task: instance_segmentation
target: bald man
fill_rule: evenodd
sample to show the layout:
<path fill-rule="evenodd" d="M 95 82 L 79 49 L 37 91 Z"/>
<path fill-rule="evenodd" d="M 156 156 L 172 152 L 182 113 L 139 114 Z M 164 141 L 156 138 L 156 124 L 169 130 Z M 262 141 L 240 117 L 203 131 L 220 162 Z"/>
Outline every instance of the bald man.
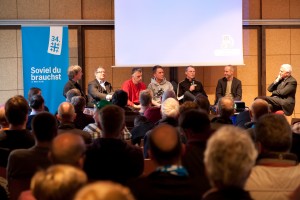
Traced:
<path fill-rule="evenodd" d="M 150 176 L 140 178 L 134 181 L 129 184 L 130 188 L 137 200 L 168 199 L 201 199 L 201 195 L 198 191 L 195 182 L 193 182 L 189 176 L 187 171 L 181 164 L 181 157 L 183 150 L 179 134 L 175 128 L 167 124 L 163 124 L 158 126 L 152 130 L 149 136 L 149 147 L 150 145 L 149 153 L 150 157 L 154 162 L 157 166 L 156 170 L 149 175 Z"/>
<path fill-rule="evenodd" d="M 83 168 L 84 158 L 84 156 L 86 148 L 85 144 L 81 136 L 70 132 L 67 132 L 57 136 L 53 141 L 51 147 L 49 155 L 50 160 L 55 164 L 66 164 L 81 168 Z"/>
<path fill-rule="evenodd" d="M 231 118 L 231 117 L 234 113 L 234 102 L 232 98 L 228 97 L 222 97 L 221 99 L 220 97 L 217 107 L 217 111 L 218 117 L 213 118 L 211 121 L 212 123 L 227 124 L 233 124 Z"/>
<path fill-rule="evenodd" d="M 74 134 L 78 134 L 82 136 L 86 144 L 87 144 L 91 143 L 92 139 L 90 134 L 89 133 L 76 128 L 74 122 L 76 115 L 74 107 L 71 103 L 67 102 L 64 102 L 59 105 L 58 110 L 57 119 L 59 120 L 60 124 L 58 127 L 58 134 L 63 134 L 61 133 L 69 132 Z"/>

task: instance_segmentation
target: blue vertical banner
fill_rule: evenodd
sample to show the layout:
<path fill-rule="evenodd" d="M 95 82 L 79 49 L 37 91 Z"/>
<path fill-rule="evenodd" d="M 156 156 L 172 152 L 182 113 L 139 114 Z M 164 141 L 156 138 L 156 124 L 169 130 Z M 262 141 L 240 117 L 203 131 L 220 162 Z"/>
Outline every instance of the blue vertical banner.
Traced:
<path fill-rule="evenodd" d="M 36 87 L 42 89 L 42 95 L 45 100 L 45 104 L 53 114 L 57 109 L 59 104 L 65 100 L 62 94 L 64 85 L 68 80 L 67 71 L 69 64 L 68 30 L 68 27 L 64 26 L 50 26 L 34 27 L 22 26 L 22 42 L 23 64 L 24 95 L 26 99 L 28 92 L 31 87 Z"/>

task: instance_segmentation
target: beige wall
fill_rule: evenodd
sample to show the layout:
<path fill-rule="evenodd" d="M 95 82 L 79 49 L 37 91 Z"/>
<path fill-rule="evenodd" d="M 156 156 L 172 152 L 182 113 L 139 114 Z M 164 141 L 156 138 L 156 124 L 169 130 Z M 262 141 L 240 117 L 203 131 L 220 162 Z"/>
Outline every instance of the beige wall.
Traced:
<path fill-rule="evenodd" d="M 9 0 L 0 0 L 0 19 L 113 19 L 114 13 L 113 8 L 114 4 L 113 0 L 20 0 L 13 1 Z M 83 29 L 84 33 L 85 63 L 85 85 L 94 78 L 93 72 L 97 66 L 102 65 L 107 71 L 107 78 L 113 85 L 115 89 L 120 88 L 123 81 L 130 77 L 131 68 L 111 68 L 114 63 L 114 30 L 110 28 L 97 27 Z M 272 81 L 278 72 L 279 67 L 283 63 L 291 63 L 293 66 L 293 75 L 300 81 L 300 74 L 299 70 L 300 62 L 300 28 L 286 28 L 266 27 L 265 35 L 266 41 L 265 57 L 261 58 L 266 62 L 266 86 Z M 1 72 L 6 72 L 0 74 L 0 104 L 3 104 L 11 96 L 17 94 L 23 94 L 22 65 L 21 36 L 19 27 L 9 28 L 0 27 L 0 66 Z M 244 57 L 245 66 L 238 66 L 235 73 L 236 77 L 242 80 L 243 88 L 243 99 L 248 106 L 258 94 L 258 67 L 262 64 L 259 58 L 258 51 L 262 46 L 258 44 L 259 34 L 257 29 L 250 27 L 246 27 L 243 31 Z M 300 0 L 243 0 L 243 19 L 287 19 L 300 18 Z M 209 97 L 211 104 L 214 100 L 217 80 L 223 76 L 223 67 L 196 67 L 197 77 L 202 82 Z M 78 64 L 77 29 L 69 29 L 70 64 Z M 148 84 L 152 75 L 150 68 L 143 68 L 144 83 Z M 184 68 L 178 68 L 178 80 L 184 79 Z M 298 102 L 295 111 L 296 117 L 300 117 L 300 107 Z M 169 68 L 166 68 L 166 76 L 169 80 Z M 300 92 L 297 90 L 297 99 L 300 99 Z"/>

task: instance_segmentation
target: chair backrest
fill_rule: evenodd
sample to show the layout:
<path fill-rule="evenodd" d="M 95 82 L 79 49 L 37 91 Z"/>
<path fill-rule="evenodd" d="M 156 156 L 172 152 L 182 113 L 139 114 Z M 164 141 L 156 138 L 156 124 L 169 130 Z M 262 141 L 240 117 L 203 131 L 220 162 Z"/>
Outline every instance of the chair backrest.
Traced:
<path fill-rule="evenodd" d="M 0 148 L 0 167 L 2 167 L 6 168 L 9 154 L 10 154 L 10 150 L 6 148 Z"/>

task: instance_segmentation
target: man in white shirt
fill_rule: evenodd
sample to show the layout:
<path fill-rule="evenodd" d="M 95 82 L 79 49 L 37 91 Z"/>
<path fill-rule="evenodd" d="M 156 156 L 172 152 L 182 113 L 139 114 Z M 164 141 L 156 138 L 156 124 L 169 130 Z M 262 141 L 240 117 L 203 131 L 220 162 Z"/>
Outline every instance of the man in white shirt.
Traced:
<path fill-rule="evenodd" d="M 105 73 L 105 69 L 102 67 L 98 67 L 95 71 L 95 79 L 92 81 L 88 83 L 88 92 L 89 102 L 91 102 L 95 103 L 101 100 L 111 100 L 113 92 L 113 89 L 111 84 L 105 80 L 106 75 Z"/>

